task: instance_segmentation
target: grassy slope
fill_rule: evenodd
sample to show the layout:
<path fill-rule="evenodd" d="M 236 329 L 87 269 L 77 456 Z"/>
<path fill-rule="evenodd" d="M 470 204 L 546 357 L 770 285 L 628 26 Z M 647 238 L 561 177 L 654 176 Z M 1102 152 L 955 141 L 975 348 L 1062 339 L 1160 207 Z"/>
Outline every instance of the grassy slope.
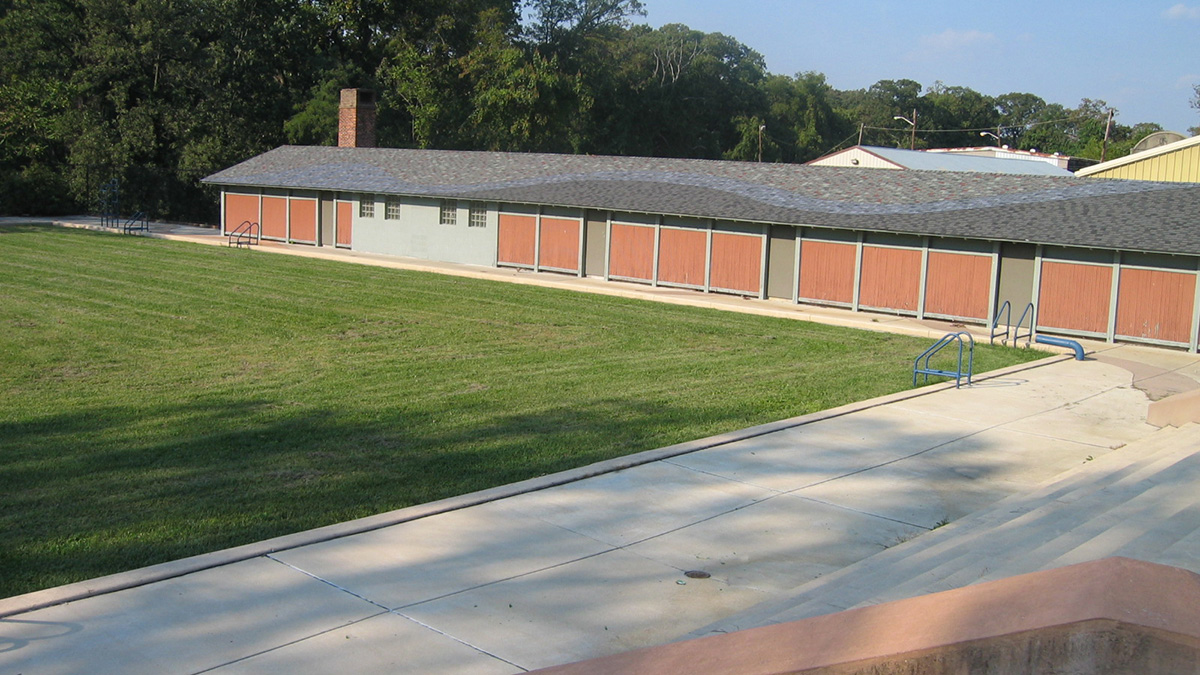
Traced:
<path fill-rule="evenodd" d="M 12 595 L 389 510 L 904 389 L 909 385 L 911 360 L 928 341 L 776 319 L 480 281 L 77 231 L 0 226 L 0 597 Z M 977 372 L 1036 357 L 1028 352 L 986 349 L 977 355 Z"/>

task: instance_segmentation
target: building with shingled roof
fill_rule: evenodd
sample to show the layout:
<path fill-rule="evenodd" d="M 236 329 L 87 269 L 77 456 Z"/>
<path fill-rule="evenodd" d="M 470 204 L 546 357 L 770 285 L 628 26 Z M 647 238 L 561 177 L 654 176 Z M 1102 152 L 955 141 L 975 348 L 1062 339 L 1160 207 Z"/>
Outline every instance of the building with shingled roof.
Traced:
<path fill-rule="evenodd" d="M 351 133 L 341 147 L 280 147 L 207 177 L 204 182 L 220 187 L 222 229 L 228 233 L 249 222 L 263 239 L 459 263 L 509 267 L 880 312 L 976 323 L 1011 320 L 1000 314 L 1006 303 L 1013 318 L 1029 306 L 1038 332 L 1196 348 L 1200 325 L 1200 184 L 1138 181 L 1097 181 L 1070 176 L 968 171 L 866 171 L 850 168 L 678 159 L 424 150 L 359 147 Z"/>

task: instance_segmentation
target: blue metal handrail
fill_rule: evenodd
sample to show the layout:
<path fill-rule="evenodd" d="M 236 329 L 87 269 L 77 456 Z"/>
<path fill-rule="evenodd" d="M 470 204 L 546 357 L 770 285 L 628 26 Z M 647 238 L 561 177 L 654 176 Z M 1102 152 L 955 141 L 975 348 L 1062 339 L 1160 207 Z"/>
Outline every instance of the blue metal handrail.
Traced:
<path fill-rule="evenodd" d="M 261 238 L 261 232 L 259 223 L 246 220 L 233 230 L 227 233 L 228 239 L 227 245 L 231 247 L 247 247 L 258 244 Z"/>
<path fill-rule="evenodd" d="M 1016 325 L 1012 339 L 1014 347 L 1022 337 L 1026 337 L 1026 347 L 1029 347 L 1034 337 L 1034 310 L 1034 306 L 1031 301 L 1023 311 Z M 1021 334 L 1021 328 L 1028 314 L 1029 320 L 1029 328 L 1027 333 Z"/>
<path fill-rule="evenodd" d="M 972 335 L 965 331 L 954 333 L 948 333 L 937 341 L 914 360 L 913 369 L 913 387 L 917 386 L 917 375 L 923 374 L 926 384 L 930 375 L 955 378 L 956 388 L 960 387 L 963 374 L 963 356 L 964 344 L 968 345 L 968 360 L 966 374 L 967 383 L 971 385 L 973 370 L 973 362 L 974 340 Z M 934 368 L 930 366 L 930 361 L 941 349 L 954 342 L 958 343 L 957 369 L 953 371 Z"/>
<path fill-rule="evenodd" d="M 142 211 L 138 211 L 125 222 L 122 227 L 124 233 L 129 234 L 135 231 L 149 231 L 147 215 Z"/>
<path fill-rule="evenodd" d="M 994 344 L 994 341 L 997 336 L 1003 335 L 1002 344 L 1006 345 L 1011 333 L 1011 305 L 1009 301 L 1005 300 L 997 311 L 996 315 L 991 327 L 990 344 Z M 1004 329 L 1002 332 L 997 330 L 1002 316 L 1004 317 Z"/>
<path fill-rule="evenodd" d="M 1081 361 L 1085 359 L 1085 353 L 1084 349 L 1080 343 L 1074 340 L 1043 335 L 1039 335 L 1035 338 L 1038 343 L 1051 345 L 1068 348 L 1073 350 L 1075 359 Z"/>
<path fill-rule="evenodd" d="M 119 226 L 119 203 L 120 183 L 119 178 L 114 177 L 106 184 L 101 187 L 99 197 L 101 216 L 101 225 L 104 227 L 115 227 Z"/>
<path fill-rule="evenodd" d="M 993 345 L 996 337 L 1002 337 L 1002 344 L 1008 345 L 1011 338 L 1014 348 L 1021 339 L 1025 337 L 1025 346 L 1029 347 L 1033 339 L 1034 333 L 1034 306 L 1032 302 L 1028 303 L 1015 326 L 1011 322 L 1011 303 L 1006 299 L 997 311 L 991 327 L 990 341 Z M 1029 320 L 1029 327 L 1028 332 L 1022 334 L 1021 329 L 1025 322 L 1027 316 Z M 1002 317 L 1004 322 L 1003 330 L 999 329 Z"/>

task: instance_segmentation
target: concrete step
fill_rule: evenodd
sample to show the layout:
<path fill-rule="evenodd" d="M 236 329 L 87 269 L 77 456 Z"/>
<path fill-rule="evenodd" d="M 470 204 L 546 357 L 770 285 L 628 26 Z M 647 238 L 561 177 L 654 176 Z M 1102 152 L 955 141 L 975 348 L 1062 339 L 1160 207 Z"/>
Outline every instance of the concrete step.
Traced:
<path fill-rule="evenodd" d="M 1139 472 L 1141 481 L 1132 476 L 1070 502 L 1052 502 L 994 529 L 976 529 L 959 535 L 961 555 L 944 559 L 943 563 L 908 579 L 897 576 L 898 570 L 886 570 L 888 579 L 901 579 L 870 598 L 860 599 L 856 606 L 875 604 L 889 600 L 947 590 L 981 582 L 1119 555 L 1155 562 L 1164 550 L 1195 532 L 1200 524 L 1200 505 L 1193 487 L 1200 459 L 1190 447 L 1154 463 L 1160 470 L 1155 473 Z"/>
<path fill-rule="evenodd" d="M 820 578 L 718 624 L 696 632 L 692 636 L 800 619 L 850 608 L 965 586 L 978 582 L 1117 554 L 1144 560 L 1146 555 L 1176 559 L 1200 548 L 1200 536 L 1194 527 L 1200 524 L 1200 494 L 1193 488 L 1200 474 L 1200 424 L 1166 428 L 1050 480 L 1026 494 L 1010 496 L 988 508 Z"/>
<path fill-rule="evenodd" d="M 951 551 L 939 551 L 940 564 L 925 567 L 910 581 L 902 581 L 887 589 L 887 596 L 896 597 L 955 588 L 978 581 L 1005 577 L 1120 554 L 1147 559 L 1189 534 L 1198 521 L 1175 515 L 1195 506 L 1194 483 L 1200 460 L 1194 453 L 1200 448 L 1200 427 L 1187 432 L 1174 433 L 1150 443 L 1130 447 L 1130 455 L 1142 455 L 1126 465 L 1100 474 L 1090 467 L 1090 482 L 1075 474 L 1032 494 L 1011 498 L 975 518 L 963 519 L 960 527 L 942 534 L 956 544 Z M 903 564 L 888 569 L 889 578 L 902 580 Z M 915 549 L 907 558 L 924 562 L 932 558 Z M 1148 446 L 1159 446 L 1159 450 L 1144 454 Z M 913 549 L 923 548 L 924 542 L 916 541 Z M 1157 526 L 1153 537 L 1143 535 Z M 1017 510 L 1004 507 L 1024 503 Z M 997 524 L 992 517 L 1008 518 Z M 1075 488 L 1063 492 L 1064 484 Z"/>

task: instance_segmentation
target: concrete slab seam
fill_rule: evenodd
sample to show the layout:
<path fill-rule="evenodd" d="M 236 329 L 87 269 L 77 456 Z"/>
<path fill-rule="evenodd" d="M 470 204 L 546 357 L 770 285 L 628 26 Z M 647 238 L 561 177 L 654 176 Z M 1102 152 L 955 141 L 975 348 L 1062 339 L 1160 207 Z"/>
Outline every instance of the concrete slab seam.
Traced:
<path fill-rule="evenodd" d="M 899 457 L 870 466 L 858 469 L 836 476 L 826 478 L 804 486 L 785 491 L 784 494 L 792 494 L 798 491 L 814 487 L 883 467 L 920 456 L 929 452 L 985 432 L 997 429 L 1012 422 L 998 424 L 953 438 L 905 456 Z M 1036 414 L 1043 414 L 1049 411 L 1043 411 Z M 1055 410 L 1062 406 L 1049 409 Z M 1029 415 L 1018 420 L 1033 416 Z"/>
<path fill-rule="evenodd" d="M 793 491 L 786 494 L 803 500 L 856 514 L 887 521 L 924 530 L 928 532 L 938 528 L 910 522 L 874 513 L 853 508 L 843 505 L 803 495 L 795 494 Z"/>
<path fill-rule="evenodd" d="M 501 578 L 445 593 L 441 595 L 398 606 L 389 610 L 394 612 L 405 609 L 416 607 L 480 589 L 519 579 L 587 560 L 618 551 L 624 550 L 624 547 L 607 544 L 610 548 L 590 554 L 552 564 L 544 567 Z"/>
<path fill-rule="evenodd" d="M 329 580 L 277 558 L 270 554 L 263 556 L 263 557 L 293 570 L 314 580 L 327 585 L 341 592 L 363 601 L 376 607 L 384 611 L 391 611 L 388 607 L 339 585 Z"/>
<path fill-rule="evenodd" d="M 238 663 L 294 645 L 339 630 L 388 614 L 387 609 L 378 613 L 331 627 L 306 636 L 291 640 L 284 643 L 213 666 L 195 672 L 191 675 L 201 675 Z"/>
<path fill-rule="evenodd" d="M 395 610 L 391 610 L 390 613 L 419 625 L 431 631 L 463 645 L 482 654 L 495 659 L 519 669 L 523 672 L 529 672 L 529 669 L 522 666 L 455 636 L 419 620 Z"/>

